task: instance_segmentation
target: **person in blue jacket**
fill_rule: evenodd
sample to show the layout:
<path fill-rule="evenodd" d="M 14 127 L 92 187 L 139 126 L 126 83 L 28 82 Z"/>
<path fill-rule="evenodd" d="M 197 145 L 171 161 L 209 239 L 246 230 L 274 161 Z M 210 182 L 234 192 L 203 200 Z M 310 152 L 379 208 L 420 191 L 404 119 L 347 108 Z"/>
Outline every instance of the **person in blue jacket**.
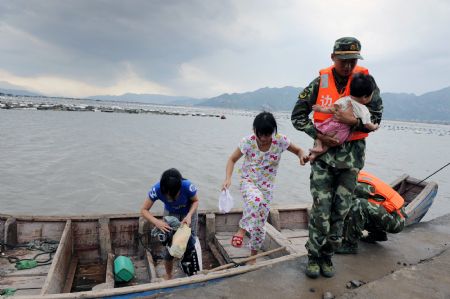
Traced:
<path fill-rule="evenodd" d="M 172 229 L 167 222 L 157 218 L 149 211 L 156 200 L 161 200 L 164 204 L 164 215 L 173 216 L 179 219 L 181 222 L 190 226 L 194 237 L 197 235 L 198 219 L 197 209 L 199 205 L 196 186 L 188 180 L 183 178 L 180 172 L 174 167 L 163 172 L 160 181 L 153 186 L 148 193 L 146 198 L 142 206 L 141 211 L 142 216 L 150 222 L 160 230 L 167 233 Z M 166 248 L 163 256 L 165 261 L 166 279 L 172 279 L 173 263 L 173 258 Z"/>

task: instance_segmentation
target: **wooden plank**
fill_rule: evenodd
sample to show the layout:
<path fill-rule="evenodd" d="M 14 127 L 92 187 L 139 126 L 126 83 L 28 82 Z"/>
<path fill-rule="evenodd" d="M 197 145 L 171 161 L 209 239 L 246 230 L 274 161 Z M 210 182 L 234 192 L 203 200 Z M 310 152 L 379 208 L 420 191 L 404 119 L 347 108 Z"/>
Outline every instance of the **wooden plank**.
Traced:
<path fill-rule="evenodd" d="M 241 262 L 246 262 L 254 260 L 260 257 L 268 256 L 269 255 L 279 251 L 285 250 L 285 247 L 281 247 L 270 251 L 264 252 L 242 259 Z M 208 270 L 201 271 L 202 274 L 206 274 L 211 272 L 218 271 L 233 267 L 235 266 L 235 263 L 230 263 L 225 265 L 224 265 Z"/>
<path fill-rule="evenodd" d="M 2 280 L 0 280 L 0 289 L 8 288 L 25 289 L 29 288 L 36 289 L 41 289 L 41 288 L 45 281 L 46 277 L 44 276 L 19 276 L 17 277 L 8 277 L 8 279 Z"/>
<path fill-rule="evenodd" d="M 206 242 L 210 242 L 213 240 L 216 230 L 215 214 L 211 213 L 210 213 L 206 215 Z"/>
<path fill-rule="evenodd" d="M 7 246 L 13 247 L 17 245 L 18 241 L 17 230 L 17 222 L 16 218 L 12 217 L 9 217 L 6 221 L 5 225 L 4 242 Z"/>
<path fill-rule="evenodd" d="M 303 246 L 307 243 L 308 239 L 308 237 L 301 237 L 297 238 L 290 238 L 289 241 L 297 247 L 297 245 L 301 245 Z"/>
<path fill-rule="evenodd" d="M 208 246 L 210 250 L 214 257 L 220 265 L 223 265 L 227 263 L 224 258 L 219 251 L 216 246 L 213 242 L 208 242 Z"/>
<path fill-rule="evenodd" d="M 271 249 L 274 247 L 282 246 L 286 247 L 286 251 L 291 254 L 296 253 L 296 250 L 289 241 L 282 233 L 277 230 L 271 225 L 268 223 L 265 224 L 266 235 L 270 237 L 273 241 L 274 244 L 270 245 L 271 246 L 265 249 Z"/>
<path fill-rule="evenodd" d="M 158 277 L 157 277 L 155 265 L 154 261 L 150 252 L 146 251 L 146 257 L 148 268 L 148 273 L 150 280 L 151 283 L 158 281 Z"/>
<path fill-rule="evenodd" d="M 105 279 L 105 288 L 114 288 L 115 283 L 114 280 L 114 262 L 115 256 L 110 251 L 107 256 L 107 261 Z"/>
<path fill-rule="evenodd" d="M 101 218 L 98 220 L 99 224 L 99 235 L 100 253 L 102 261 L 105 262 L 108 260 L 108 253 L 112 253 L 111 240 L 111 235 L 109 225 L 110 221 L 109 218 Z"/>
<path fill-rule="evenodd" d="M 279 230 L 281 229 L 280 216 L 279 211 L 276 209 L 271 209 L 269 213 L 269 222 L 275 229 Z"/>
<path fill-rule="evenodd" d="M 248 237 L 244 236 L 243 246 L 240 248 L 233 247 L 231 244 L 231 240 L 233 233 L 226 232 L 224 233 L 216 233 L 215 238 L 215 244 L 219 250 L 222 254 L 222 255 L 228 263 L 232 261 L 237 258 L 242 258 L 250 256 L 250 251 L 245 245 L 248 241 Z"/>
<path fill-rule="evenodd" d="M 6 220 L 0 219 L 0 239 L 1 243 L 4 243 L 5 239 L 5 226 Z M 1 252 L 1 247 L 0 250 Z M 0 246 L 2 246 L 1 244 Z"/>
<path fill-rule="evenodd" d="M 71 290 L 77 267 L 78 263 L 78 257 L 74 256 L 76 257 L 73 257 L 69 266 L 69 267 L 66 279 L 62 293 L 69 293 Z"/>
<path fill-rule="evenodd" d="M 66 278 L 70 263 L 73 250 L 72 227 L 71 219 L 66 224 L 57 250 L 53 259 L 51 267 L 41 291 L 41 295 L 50 294 L 54 294 L 59 293 L 62 291 L 65 284 Z"/>
<path fill-rule="evenodd" d="M 139 220 L 138 228 L 138 232 L 140 235 L 141 241 L 139 242 L 138 249 L 138 255 L 140 258 L 144 258 L 146 254 L 146 250 L 142 244 L 142 243 L 146 246 L 148 246 L 148 236 L 150 232 L 150 224 L 144 217 L 140 217 Z"/>
<path fill-rule="evenodd" d="M 281 232 L 286 238 L 294 238 L 307 237 L 309 236 L 309 232 L 308 229 L 282 229 Z"/>

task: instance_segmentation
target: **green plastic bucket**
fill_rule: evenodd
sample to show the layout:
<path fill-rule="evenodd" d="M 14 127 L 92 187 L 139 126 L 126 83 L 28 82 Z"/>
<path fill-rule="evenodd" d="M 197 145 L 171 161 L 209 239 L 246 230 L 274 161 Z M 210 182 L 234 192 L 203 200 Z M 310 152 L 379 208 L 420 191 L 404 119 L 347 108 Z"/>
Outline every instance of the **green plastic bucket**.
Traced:
<path fill-rule="evenodd" d="M 134 278 L 135 274 L 134 266 L 130 258 L 129 258 L 125 256 L 118 256 L 114 261 L 114 268 L 115 280 L 119 282 L 128 282 Z"/>

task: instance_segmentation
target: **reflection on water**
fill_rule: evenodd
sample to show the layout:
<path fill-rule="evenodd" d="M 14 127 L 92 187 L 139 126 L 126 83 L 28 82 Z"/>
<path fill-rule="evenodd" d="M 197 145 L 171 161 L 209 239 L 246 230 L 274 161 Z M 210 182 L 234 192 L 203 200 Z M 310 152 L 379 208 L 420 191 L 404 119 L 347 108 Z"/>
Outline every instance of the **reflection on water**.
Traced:
<path fill-rule="evenodd" d="M 0 153 L 2 160 L 0 167 L 0 213 L 52 214 L 79 214 L 137 212 L 151 185 L 157 181 L 164 170 L 175 166 L 188 178 L 198 185 L 201 208 L 216 208 L 220 186 L 224 178 L 226 160 L 243 136 L 251 133 L 254 112 L 215 110 L 207 111 L 226 115 L 228 119 L 163 115 L 23 110 L 0 110 Z M 406 172 L 420 179 L 425 177 L 450 161 L 448 150 L 450 146 L 450 126 L 428 124 L 393 122 L 385 121 L 380 129 L 367 139 L 366 169 L 389 182 Z M 311 202 L 309 191 L 309 165 L 301 167 L 296 157 L 287 151 L 283 156 L 278 174 L 274 202 L 280 205 L 299 202 Z M 432 177 L 439 185 L 439 192 L 434 204 L 425 219 L 430 219 L 450 212 L 450 184 L 447 178 L 450 172 L 449 167 Z M 290 123 L 289 114 L 277 114 L 280 132 L 287 135 L 293 142 L 304 148 L 312 147 L 312 140 L 303 133 L 296 131 Z M 231 191 L 239 204 L 238 178 L 235 174 Z"/>

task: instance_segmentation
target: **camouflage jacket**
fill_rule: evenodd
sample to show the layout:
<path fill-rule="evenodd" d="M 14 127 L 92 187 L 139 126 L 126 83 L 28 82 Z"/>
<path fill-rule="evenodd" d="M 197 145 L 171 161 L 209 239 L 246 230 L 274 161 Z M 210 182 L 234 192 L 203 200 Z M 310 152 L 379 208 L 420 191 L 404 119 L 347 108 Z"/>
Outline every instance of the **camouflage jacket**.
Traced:
<path fill-rule="evenodd" d="M 362 169 L 364 165 L 365 155 L 365 139 L 351 141 L 342 143 L 342 145 L 330 148 L 327 152 L 317 158 L 331 166 L 342 169 L 351 168 L 355 168 Z M 312 111 L 312 107 L 316 102 L 319 90 L 320 77 L 317 77 L 299 94 L 298 99 L 292 111 L 291 120 L 296 129 L 304 132 L 314 139 L 317 137 L 317 132 L 310 117 Z M 371 121 L 378 124 L 381 122 L 383 107 L 382 101 L 378 87 L 377 87 L 374 92 L 371 102 L 367 106 L 371 114 Z M 346 86 L 347 80 L 334 73 L 337 88 L 341 90 Z M 359 118 L 358 122 L 353 129 L 359 131 L 367 132 Z"/>

